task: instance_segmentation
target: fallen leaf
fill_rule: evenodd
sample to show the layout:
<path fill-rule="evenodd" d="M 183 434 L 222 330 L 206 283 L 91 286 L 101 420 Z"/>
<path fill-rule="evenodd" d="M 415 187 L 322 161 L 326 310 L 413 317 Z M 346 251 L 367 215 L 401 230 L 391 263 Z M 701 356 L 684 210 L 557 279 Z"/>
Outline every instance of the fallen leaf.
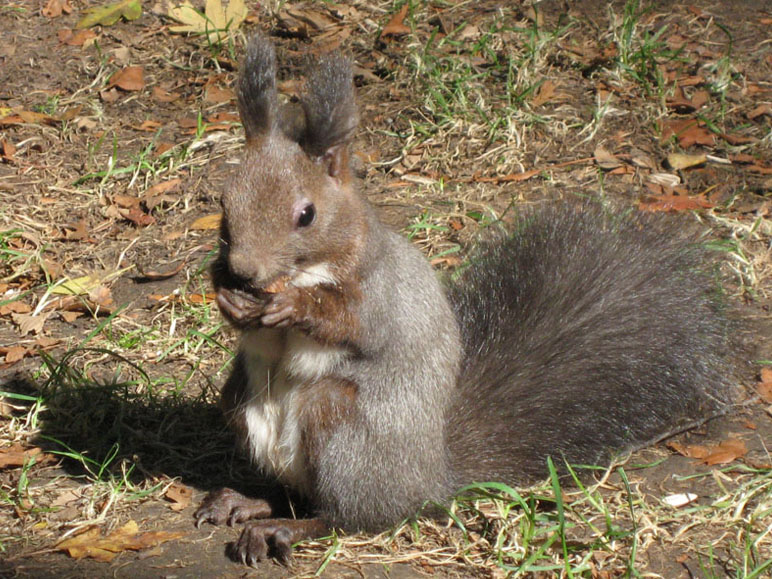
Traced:
<path fill-rule="evenodd" d="M 197 219 L 190 225 L 190 229 L 197 230 L 206 230 L 219 229 L 222 215 L 220 212 L 216 214 L 211 214 Z"/>
<path fill-rule="evenodd" d="M 120 207 L 125 208 L 138 207 L 140 203 L 140 199 L 137 197 L 125 195 L 115 195 L 113 198 L 113 202 Z"/>
<path fill-rule="evenodd" d="M 107 103 L 114 103 L 120 98 L 120 94 L 117 89 L 114 87 L 109 89 L 99 91 L 99 94 L 103 101 Z"/>
<path fill-rule="evenodd" d="M 113 301 L 110 289 L 103 285 L 101 285 L 88 293 L 89 300 L 98 307 L 103 308 L 108 308 L 113 305 Z"/>
<path fill-rule="evenodd" d="M 33 310 L 30 305 L 17 299 L 17 300 L 1 305 L 0 306 L 0 315 L 6 315 L 10 313 L 27 313 Z"/>
<path fill-rule="evenodd" d="M 182 23 L 182 25 L 169 27 L 170 32 L 183 33 L 206 34 L 210 42 L 215 43 L 224 41 L 228 35 L 237 29 L 247 16 L 248 11 L 243 0 L 230 0 L 226 9 L 223 8 L 221 0 L 207 0 L 203 16 L 191 3 L 186 1 L 179 5 L 170 7 L 168 13 L 170 17 Z"/>
<path fill-rule="evenodd" d="M 645 211 L 662 211 L 667 212 L 686 211 L 711 208 L 715 206 L 704 198 L 699 196 L 693 197 L 678 195 L 664 195 L 662 196 L 653 196 L 641 199 L 638 203 L 638 209 Z"/>
<path fill-rule="evenodd" d="M 111 76 L 108 86 L 113 87 L 117 87 L 126 91 L 139 91 L 145 89 L 144 72 L 142 66 L 128 66 L 118 71 Z"/>
<path fill-rule="evenodd" d="M 606 170 L 614 169 L 623 165 L 623 164 L 617 157 L 606 150 L 602 146 L 598 145 L 595 149 L 594 154 L 595 160 L 599 167 Z"/>
<path fill-rule="evenodd" d="M 757 384 L 756 388 L 759 395 L 765 403 L 772 404 L 772 368 L 764 367 L 761 371 L 761 379 Z"/>
<path fill-rule="evenodd" d="M 409 3 L 405 3 L 399 11 L 393 15 L 381 32 L 381 38 L 384 38 L 388 36 L 396 36 L 406 34 L 411 32 L 411 28 L 405 25 L 404 21 L 407 15 L 409 7 Z"/>
<path fill-rule="evenodd" d="M 160 87 L 156 86 L 152 90 L 153 98 L 158 101 L 167 103 L 179 99 L 181 95 L 177 93 L 170 92 Z"/>
<path fill-rule="evenodd" d="M 201 304 L 212 303 L 216 298 L 216 293 L 210 292 L 204 294 L 198 293 L 188 294 L 186 299 L 188 303 L 197 304 Z"/>
<path fill-rule="evenodd" d="M 62 13 L 70 14 L 72 10 L 69 0 L 48 0 L 47 4 L 41 11 L 43 15 L 49 18 L 56 18 L 62 15 Z"/>
<path fill-rule="evenodd" d="M 677 153 L 672 153 L 667 156 L 667 162 L 671 169 L 676 170 L 680 170 L 704 164 L 707 160 L 706 155 L 693 155 Z"/>
<path fill-rule="evenodd" d="M 667 447 L 673 450 L 679 454 L 686 457 L 691 458 L 703 459 L 710 455 L 711 450 L 706 447 L 701 445 L 685 445 L 672 441 L 667 444 Z"/>
<path fill-rule="evenodd" d="M 138 227 L 146 227 L 155 223 L 155 217 L 144 212 L 139 206 L 128 209 L 117 209 L 122 217 L 133 223 Z"/>
<path fill-rule="evenodd" d="M 139 131 L 152 132 L 156 132 L 162 125 L 162 123 L 158 121 L 148 120 L 144 120 L 140 125 L 132 127 Z"/>
<path fill-rule="evenodd" d="M 44 453 L 41 448 L 37 447 L 25 448 L 19 442 L 9 447 L 0 448 L 0 468 L 13 467 L 21 467 L 28 463 L 30 459 L 34 458 L 37 464 L 44 461 L 49 462 L 56 459 L 52 455 Z"/>
<path fill-rule="evenodd" d="M 97 37 L 95 32 L 91 30 L 78 30 L 76 33 L 68 29 L 58 30 L 58 38 L 61 43 L 71 46 L 83 46 L 88 41 Z"/>
<path fill-rule="evenodd" d="M 711 466 L 719 464 L 728 464 L 739 458 L 743 457 L 747 452 L 747 448 L 744 442 L 738 439 L 729 439 L 722 442 L 717 446 L 713 448 L 711 453 L 703 459 L 704 464 Z"/>
<path fill-rule="evenodd" d="M 50 293 L 62 295 L 86 295 L 91 291 L 102 285 L 102 279 L 96 275 L 87 275 L 73 279 L 67 278 L 50 289 Z"/>
<path fill-rule="evenodd" d="M 532 101 L 533 106 L 539 106 L 550 101 L 554 95 L 556 87 L 555 83 L 549 80 L 545 80 L 539 86 L 536 94 Z"/>
<path fill-rule="evenodd" d="M 173 503 L 169 507 L 175 511 L 179 511 L 183 510 L 189 506 L 193 495 L 192 489 L 178 482 L 173 482 L 168 488 L 164 497 Z"/>
<path fill-rule="evenodd" d="M 22 336 L 24 336 L 31 332 L 38 334 L 42 331 L 43 326 L 52 313 L 50 312 L 44 312 L 37 315 L 22 313 L 11 313 L 13 322 L 18 325 Z"/>
<path fill-rule="evenodd" d="M 67 226 L 67 230 L 65 233 L 65 239 L 75 241 L 95 241 L 90 236 L 88 224 L 85 220 L 81 220 L 74 225 Z"/>
<path fill-rule="evenodd" d="M 136 551 L 155 546 L 167 541 L 183 537 L 186 533 L 178 532 L 152 531 L 140 533 L 136 522 L 131 520 L 105 537 L 102 536 L 99 528 L 93 527 L 80 534 L 60 542 L 56 546 L 57 550 L 67 551 L 72 558 L 77 559 L 88 557 L 104 562 L 110 562 L 121 552 L 129 550 Z"/>
<path fill-rule="evenodd" d="M 661 143 L 667 142 L 670 138 L 675 137 L 682 148 L 687 148 L 696 144 L 711 146 L 715 144 L 716 136 L 699 123 L 702 123 L 696 119 L 677 119 L 675 120 L 667 120 L 662 124 Z"/>
<path fill-rule="evenodd" d="M 224 88 L 220 88 L 214 85 L 210 85 L 206 90 L 204 98 L 205 101 L 213 103 L 225 103 L 235 99 L 235 93 L 230 89 Z"/>
<path fill-rule="evenodd" d="M 156 281 L 168 279 L 174 276 L 181 271 L 185 264 L 185 261 L 181 261 L 174 269 L 166 272 L 161 272 L 143 269 L 138 263 L 135 266 L 143 281 Z"/>
<path fill-rule="evenodd" d="M 24 357 L 28 352 L 27 348 L 20 346 L 12 346 L 7 348 L 5 354 L 5 363 L 9 364 L 17 362 L 24 358 Z"/>
<path fill-rule="evenodd" d="M 2 152 L 0 155 L 5 161 L 12 162 L 16 162 L 14 156 L 17 150 L 17 148 L 11 142 L 1 138 L 0 143 L 2 146 Z"/>
<path fill-rule="evenodd" d="M 81 29 L 87 28 L 98 25 L 107 26 L 111 26 L 123 18 L 128 21 L 136 20 L 141 16 L 142 12 L 141 0 L 121 0 L 115 3 L 88 8 L 83 11 L 86 15 L 76 24 L 76 28 Z"/>
<path fill-rule="evenodd" d="M 759 105 L 746 115 L 751 121 L 762 115 L 772 116 L 772 107 L 769 103 L 765 103 Z"/>
<path fill-rule="evenodd" d="M 681 182 L 680 176 L 670 173 L 652 173 L 647 177 L 647 181 L 658 184 L 671 189 L 678 186 Z"/>
<path fill-rule="evenodd" d="M 60 315 L 65 322 L 70 323 L 74 322 L 77 319 L 83 315 L 83 312 L 77 311 L 63 311 L 59 313 Z"/>

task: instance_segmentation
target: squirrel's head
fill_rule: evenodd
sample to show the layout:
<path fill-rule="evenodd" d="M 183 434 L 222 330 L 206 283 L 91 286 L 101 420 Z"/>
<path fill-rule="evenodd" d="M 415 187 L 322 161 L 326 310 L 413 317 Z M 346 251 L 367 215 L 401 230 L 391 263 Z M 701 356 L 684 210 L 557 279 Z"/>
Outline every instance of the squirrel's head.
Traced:
<path fill-rule="evenodd" d="M 213 269 L 215 286 L 258 292 L 279 279 L 288 280 L 295 285 L 314 285 L 318 283 L 336 283 L 341 271 L 350 265 L 353 251 L 362 243 L 364 220 L 362 201 L 352 189 L 347 147 L 358 124 L 350 59 L 329 54 L 316 59 L 308 69 L 305 91 L 298 106 L 280 104 L 276 88 L 276 57 L 273 45 L 264 35 L 257 35 L 250 41 L 242 68 L 238 90 L 238 103 L 247 143 L 241 168 L 221 198 L 223 211 L 220 254 Z"/>

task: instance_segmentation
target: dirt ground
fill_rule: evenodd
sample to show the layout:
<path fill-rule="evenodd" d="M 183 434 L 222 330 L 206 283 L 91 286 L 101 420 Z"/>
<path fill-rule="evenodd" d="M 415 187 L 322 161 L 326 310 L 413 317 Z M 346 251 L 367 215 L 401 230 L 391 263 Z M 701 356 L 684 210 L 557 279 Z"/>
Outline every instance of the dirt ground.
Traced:
<path fill-rule="evenodd" d="M 755 481 L 733 520 L 689 524 L 658 519 L 619 550 L 639 573 L 666 577 L 749 576 L 772 556 L 770 463 L 772 377 L 761 372 L 772 359 L 770 304 L 770 192 L 772 188 L 772 7 L 765 1 L 619 2 L 515 2 L 411 1 L 403 18 L 395 18 L 403 2 L 248 2 L 249 14 L 239 29 L 223 42 L 171 32 L 166 3 L 145 0 L 140 18 L 80 31 L 74 28 L 91 2 L 11 0 L 0 5 L 0 393 L 0 577 L 214 577 L 325 575 L 360 577 L 435 575 L 505 576 L 484 532 L 470 548 L 450 525 L 428 522 L 383 535 L 327 539 L 301 544 L 289 569 L 270 561 L 251 571 L 227 559 L 224 546 L 238 536 L 238 529 L 192 526 L 192 513 L 207 491 L 227 484 L 254 494 L 285 494 L 257 477 L 236 451 L 215 404 L 236 340 L 213 306 L 207 268 L 216 248 L 219 195 L 227 187 L 244 141 L 233 91 L 245 37 L 258 28 L 271 34 L 279 48 L 281 92 L 292 99 L 307 56 L 342 47 L 353 54 L 361 120 L 352 159 L 363 190 L 386 222 L 412 238 L 440 270 L 456 267 L 486 223 L 523 205 L 601 194 L 635 210 L 675 211 L 685 224 L 699 223 L 727 256 L 719 276 L 750 352 L 742 367 L 747 402 L 729 415 L 678 438 L 679 443 L 707 448 L 727 440 L 742 440 L 746 450 L 710 467 L 663 444 L 635 455 L 626 463 L 627 483 L 615 471 L 601 488 L 610 495 L 632 487 L 642 504 L 678 492 L 697 493 L 701 505 L 715 505 Z M 129 521 L 168 538 L 139 551 L 124 549 L 110 562 L 70 556 L 56 547 L 60 540 L 94 527 L 107 534 Z M 611 577 L 628 571 L 610 542 L 591 558 L 581 576 Z M 764 517 L 737 523 L 753 508 Z M 9 459 L 13 453 L 28 453 L 20 464 Z M 747 552 L 745 573 L 736 553 Z M 193 495 L 174 499 L 169 489 Z M 562 574 L 559 566 L 541 575 Z"/>

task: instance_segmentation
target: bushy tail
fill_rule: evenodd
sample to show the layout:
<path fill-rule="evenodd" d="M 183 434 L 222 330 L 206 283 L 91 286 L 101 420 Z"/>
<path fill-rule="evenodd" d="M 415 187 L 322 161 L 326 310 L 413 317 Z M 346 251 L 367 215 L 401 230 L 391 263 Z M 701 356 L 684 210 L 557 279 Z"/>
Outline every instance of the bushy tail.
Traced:
<path fill-rule="evenodd" d="M 497 480 L 522 483 L 546 474 L 546 456 L 552 456 L 556 464 L 598 464 L 616 452 L 638 447 L 719 412 L 732 397 L 734 380 L 729 323 L 716 304 L 714 284 L 707 273 L 706 251 L 681 237 L 672 220 L 655 215 L 610 214 L 591 203 L 576 209 L 554 207 L 521 218 L 515 234 L 484 247 L 449 292 L 462 330 L 466 356 L 460 379 L 459 397 L 450 415 L 449 444 L 458 482 Z"/>

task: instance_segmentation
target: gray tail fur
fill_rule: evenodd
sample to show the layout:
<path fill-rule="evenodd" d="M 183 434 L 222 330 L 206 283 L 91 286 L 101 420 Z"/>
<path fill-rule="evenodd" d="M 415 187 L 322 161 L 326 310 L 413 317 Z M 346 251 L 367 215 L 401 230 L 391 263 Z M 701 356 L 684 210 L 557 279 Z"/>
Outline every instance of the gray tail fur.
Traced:
<path fill-rule="evenodd" d="M 609 459 L 612 453 L 635 448 L 720 411 L 732 397 L 735 376 L 732 365 L 731 324 L 720 310 L 715 284 L 706 267 L 707 251 L 680 235 L 671 220 L 658 215 L 610 214 L 591 203 L 577 209 L 553 208 L 523 217 L 512 235 L 483 247 L 449 293 L 461 326 L 466 355 L 457 402 L 451 412 L 448 436 L 453 467 L 459 483 L 499 480 L 521 483 L 546 475 L 546 456 L 551 456 L 556 464 L 596 464 Z"/>

